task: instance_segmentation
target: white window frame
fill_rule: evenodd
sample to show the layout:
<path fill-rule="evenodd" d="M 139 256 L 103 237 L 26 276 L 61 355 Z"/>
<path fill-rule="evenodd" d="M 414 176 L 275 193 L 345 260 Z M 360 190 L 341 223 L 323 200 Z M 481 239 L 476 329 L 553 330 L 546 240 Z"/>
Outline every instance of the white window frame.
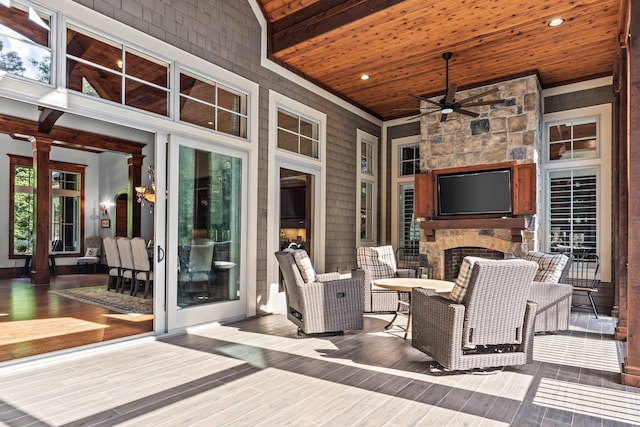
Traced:
<path fill-rule="evenodd" d="M 280 178 L 279 172 L 282 167 L 314 175 L 315 179 L 313 226 L 314 245 L 313 250 L 314 256 L 313 262 L 315 270 L 319 272 L 324 272 L 325 262 L 326 197 L 326 137 L 327 115 L 304 104 L 287 97 L 273 90 L 269 90 L 269 135 L 267 213 L 267 253 L 272 254 L 279 250 L 280 188 L 279 184 Z M 282 149 L 277 148 L 277 116 L 279 108 L 297 114 L 318 123 L 319 127 L 318 150 L 318 159 Z M 272 256 L 267 263 L 268 303 L 257 308 L 272 312 L 285 308 L 284 292 L 278 292 L 279 284 L 277 261 Z"/>
<path fill-rule="evenodd" d="M 550 205 L 550 189 L 548 188 L 550 173 L 572 169 L 594 168 L 596 172 L 597 187 L 597 234 L 596 251 L 601 260 L 600 279 L 606 282 L 611 281 L 611 260 L 612 256 L 611 243 L 611 228 L 612 216 L 611 207 L 612 195 L 611 158 L 612 136 L 612 107 L 610 103 L 543 115 L 543 151 L 541 157 L 542 192 L 540 194 L 540 203 L 539 240 L 540 247 L 547 251 L 550 247 L 550 239 L 551 231 L 549 227 Z M 597 125 L 598 145 L 597 150 L 598 156 L 594 158 L 582 159 L 570 159 L 559 161 L 549 161 L 548 129 L 551 125 L 559 123 L 579 121 L 596 117 Z"/>
<path fill-rule="evenodd" d="M 358 129 L 357 132 L 356 177 L 356 247 L 363 246 L 373 246 L 377 245 L 378 239 L 378 208 L 377 204 L 378 188 L 378 165 L 379 139 L 380 138 Z M 362 239 L 360 234 L 361 230 L 360 225 L 361 221 L 360 219 L 362 206 L 361 205 L 361 187 L 363 183 L 368 183 L 372 185 L 372 215 L 371 219 L 372 231 L 371 239 Z M 371 174 L 363 173 L 361 164 L 362 154 L 362 143 L 367 143 L 373 145 L 373 152 Z"/>
<path fill-rule="evenodd" d="M 414 145 L 419 145 L 421 141 L 421 135 L 415 135 L 407 137 L 392 139 L 391 144 L 391 207 L 391 224 L 397 224 L 391 228 L 391 244 L 395 247 L 399 247 L 400 231 L 400 185 L 405 184 L 414 183 L 414 175 L 400 176 L 400 150 L 403 146 Z"/>

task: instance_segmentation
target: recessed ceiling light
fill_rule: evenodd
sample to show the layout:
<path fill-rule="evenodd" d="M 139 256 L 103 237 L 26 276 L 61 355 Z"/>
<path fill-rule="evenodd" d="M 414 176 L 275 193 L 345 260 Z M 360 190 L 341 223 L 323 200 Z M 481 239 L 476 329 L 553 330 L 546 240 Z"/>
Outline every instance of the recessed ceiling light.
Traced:
<path fill-rule="evenodd" d="M 548 24 L 549 27 L 557 27 L 563 24 L 566 21 L 562 18 L 554 18 L 556 19 L 552 19 Z"/>
<path fill-rule="evenodd" d="M 362 74 L 360 78 L 362 80 L 367 80 L 371 77 L 367 74 Z"/>

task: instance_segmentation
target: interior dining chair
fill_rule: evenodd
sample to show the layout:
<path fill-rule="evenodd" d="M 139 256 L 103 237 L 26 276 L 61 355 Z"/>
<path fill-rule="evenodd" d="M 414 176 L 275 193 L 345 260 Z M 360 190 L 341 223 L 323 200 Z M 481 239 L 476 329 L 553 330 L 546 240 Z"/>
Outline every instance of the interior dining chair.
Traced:
<path fill-rule="evenodd" d="M 122 282 L 121 270 L 122 271 L 119 252 L 116 239 L 112 237 L 105 237 L 103 242 L 106 260 L 109 272 L 109 277 L 107 285 L 107 290 L 113 289 L 118 292 Z"/>
<path fill-rule="evenodd" d="M 143 296 L 146 300 L 149 294 L 151 284 L 153 280 L 153 273 L 150 266 L 149 257 L 146 245 L 145 240 L 139 237 L 131 238 L 131 244 L 135 273 L 131 293 L 133 296 L 137 296 L 139 289 L 140 281 L 145 283 Z"/>
<path fill-rule="evenodd" d="M 118 237 L 116 240 L 119 253 L 122 271 L 122 278 L 120 292 L 124 292 L 124 287 L 127 282 L 132 289 L 134 286 L 134 277 L 135 265 L 133 259 L 133 255 L 130 238 L 125 237 Z"/>
<path fill-rule="evenodd" d="M 91 265 L 93 266 L 93 272 L 96 273 L 97 271 L 97 266 L 100 262 L 102 239 L 100 236 L 90 236 L 85 238 L 85 252 L 84 256 L 77 258 L 77 265 L 79 270 L 81 265 L 86 266 L 88 272 L 88 266 Z"/>

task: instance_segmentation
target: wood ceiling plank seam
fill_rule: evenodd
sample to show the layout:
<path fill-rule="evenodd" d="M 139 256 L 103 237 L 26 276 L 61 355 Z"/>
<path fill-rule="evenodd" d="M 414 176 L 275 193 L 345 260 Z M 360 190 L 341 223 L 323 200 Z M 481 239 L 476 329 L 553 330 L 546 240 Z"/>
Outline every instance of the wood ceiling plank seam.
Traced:
<path fill-rule="evenodd" d="M 548 30 L 546 25 L 538 17 L 526 19 L 529 24 L 518 21 L 507 28 L 500 28 L 500 30 L 494 30 L 490 33 L 479 34 L 474 37 L 478 38 L 488 36 L 492 33 L 497 33 L 502 37 L 501 31 L 522 31 L 523 26 L 527 25 L 533 28 L 539 28 L 544 30 Z M 411 46 L 414 38 L 419 40 L 430 39 L 429 33 L 442 33 L 441 29 L 439 25 L 426 25 L 424 31 L 419 31 L 417 35 L 401 39 L 395 39 L 393 45 L 395 50 L 402 46 L 402 40 L 407 40 L 404 45 Z M 335 52 L 341 50 L 331 45 L 335 42 L 328 41 L 332 38 L 330 33 L 325 33 L 320 41 L 310 41 L 299 47 L 302 51 L 312 51 L 316 48 Z M 339 44 L 350 43 L 352 48 L 355 51 L 357 46 L 353 46 L 354 41 L 350 37 L 373 26 L 373 23 L 368 23 L 360 29 L 354 29 L 353 35 L 347 29 L 342 29 L 336 30 L 337 37 L 335 43 Z M 572 23 L 578 21 L 578 18 L 583 17 L 590 20 L 595 14 L 594 8 L 598 10 L 602 9 L 602 5 L 598 3 L 590 8 L 583 6 L 576 9 L 578 11 L 571 20 Z M 375 27 L 378 34 L 384 32 L 384 28 L 390 26 L 394 30 L 388 33 L 382 36 L 388 38 L 390 34 L 394 33 L 396 27 L 393 22 L 388 22 L 384 23 L 376 23 Z M 285 52 L 278 52 L 277 57 L 288 62 L 289 58 Z M 447 33 L 446 37 L 441 37 L 441 41 L 445 41 L 449 42 L 453 37 L 453 33 Z M 469 29 L 469 25 L 465 25 L 466 31 L 477 33 L 479 29 L 473 28 Z M 557 15 L 556 13 L 549 13 L 543 21 L 548 20 Z M 610 15 L 615 18 L 615 10 Z M 437 21 L 433 21 L 432 24 L 437 24 Z M 407 32 L 406 27 L 403 31 Z M 314 47 L 311 46 L 315 43 Z"/>
<path fill-rule="evenodd" d="M 338 55 L 346 50 L 347 46 L 351 52 L 358 52 L 361 59 L 367 55 L 371 58 L 376 58 L 382 55 L 386 52 L 397 52 L 399 46 L 404 46 L 399 42 L 389 43 L 377 48 L 371 44 L 369 49 L 366 44 L 359 45 L 352 40 L 348 41 L 341 40 L 334 43 L 328 43 L 316 49 L 310 48 L 298 58 L 303 61 L 311 66 L 315 66 L 318 57 L 323 58 L 323 61 L 317 61 L 324 63 L 331 58 L 331 55 Z M 594 37 L 594 27 L 592 23 L 588 22 L 579 25 L 576 20 L 572 25 L 573 31 L 578 34 L 586 31 L 590 37 Z M 493 39 L 504 40 L 504 34 L 496 33 L 491 36 L 476 36 L 470 39 L 468 38 L 461 41 L 467 44 L 482 43 L 484 42 L 483 38 L 488 40 Z M 569 31 L 556 31 L 552 33 L 545 27 L 541 34 L 550 33 L 549 37 L 560 39 Z M 533 33 L 537 38 L 539 33 L 534 31 L 540 25 L 535 23 L 529 27 L 520 29 L 520 34 Z M 443 38 L 441 42 L 447 41 L 447 49 L 455 52 L 461 49 L 455 49 L 456 39 L 451 39 L 447 40 Z M 611 23 L 615 21 L 615 16 L 611 15 L 609 20 L 603 23 L 598 27 L 611 28 Z M 299 61 L 297 57 L 285 57 L 277 55 L 279 59 L 289 62 L 294 61 Z M 415 51 L 415 47 L 413 47 L 409 50 Z M 433 57 L 438 58 L 439 54 Z"/>
<path fill-rule="evenodd" d="M 526 53 L 530 47 L 524 47 L 520 50 L 515 48 L 521 42 L 511 40 L 506 42 L 502 39 L 495 39 L 491 43 L 503 48 L 508 51 L 512 52 L 508 60 L 515 55 L 520 51 Z M 424 59 L 416 55 L 412 58 L 408 58 L 403 61 L 403 69 L 411 68 L 413 66 L 425 68 L 435 68 L 424 63 Z M 352 76 L 355 74 L 353 70 L 354 66 L 352 62 L 350 69 L 346 70 L 346 74 L 342 76 L 342 70 L 332 65 L 329 81 L 334 80 L 339 80 L 347 76 Z M 387 68 L 381 68 L 374 63 L 370 64 L 366 63 L 365 64 L 359 63 L 357 68 L 361 69 L 374 68 L 378 70 L 378 74 L 384 75 L 387 70 L 392 70 L 398 66 L 386 62 Z M 579 37 L 573 47 L 586 46 L 586 47 L 602 41 L 596 41 L 587 31 L 583 37 Z M 458 53 L 458 62 L 461 55 L 459 52 L 472 51 L 477 59 L 478 51 L 471 46 L 463 46 L 459 45 L 454 47 L 453 51 Z M 547 45 L 553 45 L 554 37 L 550 36 L 544 39 L 538 39 L 537 42 Z M 612 36 L 603 42 L 614 46 L 615 41 Z M 488 51 L 491 44 L 487 41 L 483 51 Z M 463 66 L 455 63 L 452 59 L 451 66 L 460 68 Z M 322 68 L 318 65 L 314 69 L 322 73 Z M 331 62 L 327 59 L 324 63 L 326 67 Z M 489 54 L 489 56 L 495 55 L 497 50 Z M 508 43 L 514 46 L 505 47 Z M 304 64 L 312 67 L 314 65 Z"/>

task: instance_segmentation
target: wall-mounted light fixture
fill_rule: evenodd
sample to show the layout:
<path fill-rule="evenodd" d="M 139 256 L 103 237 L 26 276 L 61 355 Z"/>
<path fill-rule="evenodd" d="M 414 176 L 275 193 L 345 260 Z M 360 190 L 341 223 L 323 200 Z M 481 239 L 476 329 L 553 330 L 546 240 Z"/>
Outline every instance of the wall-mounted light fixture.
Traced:
<path fill-rule="evenodd" d="M 108 210 L 109 206 L 109 204 L 105 202 L 101 202 L 100 205 L 100 211 L 103 217 L 104 216 L 108 216 L 109 214 Z"/>
<path fill-rule="evenodd" d="M 155 197 L 155 169 L 154 165 L 150 165 L 147 170 L 149 179 L 151 186 L 143 186 L 135 187 L 136 195 L 136 201 L 142 205 L 146 202 L 152 207 L 154 206 L 156 198 Z"/>

